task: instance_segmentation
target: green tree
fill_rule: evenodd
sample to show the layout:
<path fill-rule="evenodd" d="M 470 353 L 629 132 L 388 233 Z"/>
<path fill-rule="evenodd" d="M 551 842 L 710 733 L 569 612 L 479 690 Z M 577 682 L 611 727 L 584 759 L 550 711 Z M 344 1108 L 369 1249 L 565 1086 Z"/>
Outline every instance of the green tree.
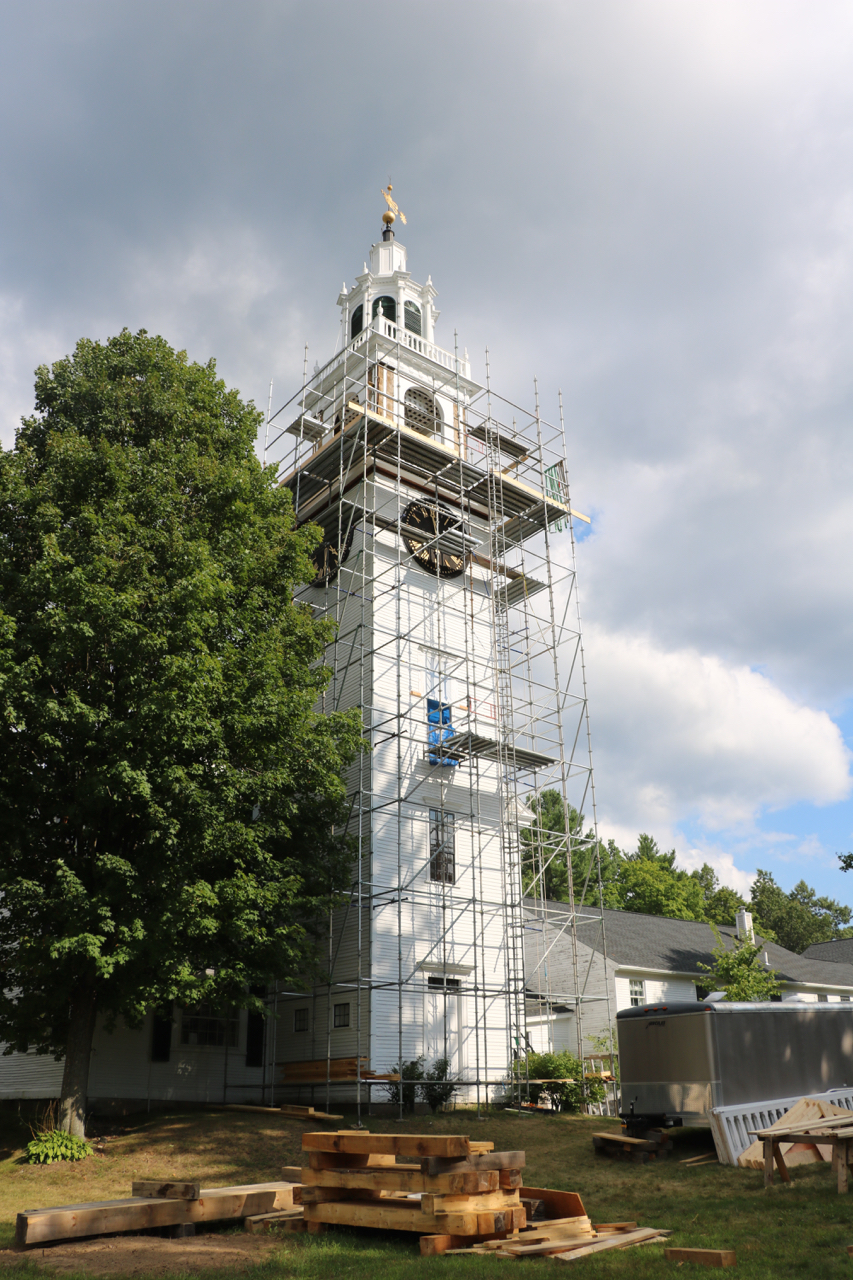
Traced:
<path fill-rule="evenodd" d="M 850 926 L 851 910 L 833 899 L 818 895 L 802 879 L 789 894 L 777 885 L 771 873 L 760 869 L 753 884 L 751 894 L 751 910 L 760 920 L 765 931 L 770 930 L 781 946 L 799 954 L 814 943 L 853 936 L 853 930 Z"/>
<path fill-rule="evenodd" d="M 776 972 L 766 968 L 760 958 L 764 947 L 750 942 L 746 939 L 733 938 L 724 940 L 717 929 L 712 926 L 717 942 L 712 952 L 714 963 L 711 967 L 700 962 L 697 967 L 711 976 L 696 985 L 726 992 L 726 1001 L 737 1002 L 768 1001 L 780 991 Z"/>
<path fill-rule="evenodd" d="M 619 909 L 688 920 L 703 920 L 704 893 L 701 884 L 687 873 L 675 867 L 676 850 L 662 853 L 654 839 L 646 833 L 640 833 L 636 852 L 624 854 L 618 872 L 616 887 Z"/>
<path fill-rule="evenodd" d="M 710 923 L 718 925 L 735 925 L 737 913 L 747 908 L 747 903 L 737 892 L 727 886 L 721 885 L 716 874 L 711 866 L 705 862 L 702 868 L 691 873 L 691 878 L 697 880 L 702 887 L 704 898 L 703 918 Z"/>
<path fill-rule="evenodd" d="M 527 803 L 536 815 L 536 821 L 522 831 L 522 872 L 524 891 L 538 897 L 543 896 L 552 901 L 569 901 L 568 864 L 566 841 L 566 811 L 561 793 L 555 789 L 547 789 L 538 796 L 528 796 Z M 597 904 L 599 900 L 598 873 L 595 863 L 596 844 L 594 831 L 590 829 L 583 835 L 584 816 L 570 805 L 568 810 L 573 888 L 575 901 L 579 904 Z M 599 841 L 598 850 L 605 906 L 616 905 L 613 884 L 621 854 L 612 840 L 606 845 Z"/>
<path fill-rule="evenodd" d="M 250 986 L 303 973 L 316 954 L 310 924 L 348 880 L 350 855 L 342 834 L 345 819 L 342 771 L 359 747 L 358 714 L 322 716 L 315 709 L 327 681 L 321 658 L 331 630 L 293 602 L 292 584 L 312 577 L 309 555 L 319 531 L 294 528 L 290 497 L 260 465 L 253 450 L 260 414 L 216 378 L 215 364 L 193 364 L 159 338 L 124 331 L 104 344 L 82 340 L 72 356 L 36 371 L 36 414 L 24 421 L 13 449 L 0 454 L 0 873 L 0 1037 L 13 1049 L 65 1056 L 61 1126 L 82 1135 L 95 1016 L 137 1027 L 148 1009 L 173 1002 L 230 1001 L 261 1008 Z"/>

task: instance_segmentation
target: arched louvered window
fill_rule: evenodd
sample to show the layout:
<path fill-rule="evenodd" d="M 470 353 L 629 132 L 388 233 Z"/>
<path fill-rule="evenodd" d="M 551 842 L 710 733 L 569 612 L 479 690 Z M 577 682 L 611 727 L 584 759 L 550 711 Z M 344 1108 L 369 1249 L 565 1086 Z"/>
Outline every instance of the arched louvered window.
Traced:
<path fill-rule="evenodd" d="M 422 336 L 422 322 L 421 311 L 417 304 L 407 300 L 404 304 L 404 323 L 405 329 L 419 336 Z"/>
<path fill-rule="evenodd" d="M 396 323 L 396 300 L 390 296 L 384 296 L 374 299 L 372 306 L 372 316 L 375 320 L 377 316 L 381 302 L 383 315 L 386 320 L 392 323 Z"/>
<path fill-rule="evenodd" d="M 350 338 L 351 340 L 361 332 L 363 328 L 363 319 L 364 311 L 363 304 L 359 304 L 354 310 L 352 314 L 350 328 Z"/>
<path fill-rule="evenodd" d="M 405 392 L 404 403 L 405 426 L 427 435 L 435 435 L 440 431 L 441 419 L 434 397 L 424 390 L 417 388 L 411 388 Z"/>

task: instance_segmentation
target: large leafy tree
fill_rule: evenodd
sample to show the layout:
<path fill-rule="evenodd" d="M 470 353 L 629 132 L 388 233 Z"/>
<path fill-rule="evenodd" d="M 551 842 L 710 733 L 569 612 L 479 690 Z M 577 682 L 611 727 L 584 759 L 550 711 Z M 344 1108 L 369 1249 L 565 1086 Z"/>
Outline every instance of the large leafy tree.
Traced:
<path fill-rule="evenodd" d="M 853 936 L 850 908 L 829 897 L 819 895 L 802 880 L 788 894 L 777 884 L 772 874 L 759 869 L 751 891 L 751 908 L 764 927 L 772 933 L 779 944 L 799 954 L 812 944 L 837 938 Z"/>
<path fill-rule="evenodd" d="M 103 344 L 81 340 L 72 356 L 36 372 L 36 414 L 24 421 L 14 448 L 0 457 L 0 1036 L 11 1048 L 65 1055 L 62 1112 L 66 1128 L 82 1133 L 92 1037 L 97 1015 L 138 1025 L 148 1009 L 169 1001 L 241 1000 L 254 984 L 303 972 L 314 956 L 311 923 L 349 878 L 342 771 L 359 747 L 359 716 L 317 714 L 326 679 L 321 659 L 331 631 L 293 601 L 293 585 L 313 574 L 308 557 L 318 531 L 295 530 L 289 495 L 259 464 L 253 449 L 260 414 L 217 378 L 214 364 L 193 364 L 159 338 L 125 332 Z"/>
<path fill-rule="evenodd" d="M 620 909 L 688 920 L 704 920 L 704 893 L 701 884 L 688 873 L 675 867 L 676 850 L 661 852 L 655 840 L 646 833 L 640 833 L 637 850 L 625 856 L 620 868 L 617 886 Z"/>

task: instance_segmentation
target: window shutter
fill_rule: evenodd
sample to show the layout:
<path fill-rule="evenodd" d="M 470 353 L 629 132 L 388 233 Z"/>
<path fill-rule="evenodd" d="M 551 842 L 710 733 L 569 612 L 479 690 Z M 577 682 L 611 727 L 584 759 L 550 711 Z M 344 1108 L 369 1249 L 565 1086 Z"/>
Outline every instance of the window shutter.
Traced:
<path fill-rule="evenodd" d="M 152 1033 L 151 1062 L 168 1062 L 170 1058 L 172 1027 L 171 1009 L 154 1010 Z"/>

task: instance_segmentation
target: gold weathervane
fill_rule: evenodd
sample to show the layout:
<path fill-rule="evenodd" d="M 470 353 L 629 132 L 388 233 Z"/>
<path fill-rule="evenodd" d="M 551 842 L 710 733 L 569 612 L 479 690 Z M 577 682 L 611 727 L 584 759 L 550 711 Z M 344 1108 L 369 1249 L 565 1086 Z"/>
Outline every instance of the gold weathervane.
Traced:
<path fill-rule="evenodd" d="M 407 225 L 407 219 L 398 206 L 392 197 L 391 193 L 393 189 L 390 183 L 387 188 L 382 190 L 382 194 L 388 206 L 388 210 L 382 215 L 382 219 L 389 228 L 398 215 L 404 225 Z"/>

